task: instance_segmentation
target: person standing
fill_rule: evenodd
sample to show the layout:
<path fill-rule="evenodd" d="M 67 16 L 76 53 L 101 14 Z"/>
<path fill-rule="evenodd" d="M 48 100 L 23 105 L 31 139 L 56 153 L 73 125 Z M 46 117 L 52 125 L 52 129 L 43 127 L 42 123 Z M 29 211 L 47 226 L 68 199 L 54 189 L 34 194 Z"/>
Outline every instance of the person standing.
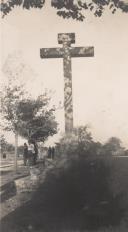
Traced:
<path fill-rule="evenodd" d="M 24 165 L 26 166 L 28 158 L 28 147 L 26 143 L 24 143 L 24 151 L 23 155 Z"/>
<path fill-rule="evenodd" d="M 48 149 L 45 147 L 44 146 L 43 153 L 43 166 L 45 167 L 47 155 L 48 150 L 47 152 Z"/>
<path fill-rule="evenodd" d="M 34 164 L 36 164 L 38 155 L 38 146 L 36 142 L 35 141 L 33 142 L 34 146 Z"/>
<path fill-rule="evenodd" d="M 55 148 L 53 146 L 51 149 L 52 159 L 54 159 L 55 155 Z"/>
<path fill-rule="evenodd" d="M 52 159 L 51 158 L 51 156 L 52 150 L 50 146 L 49 145 L 48 152 L 48 158 Z"/>
<path fill-rule="evenodd" d="M 34 144 L 30 141 L 28 141 L 28 161 L 30 166 L 34 164 L 34 157 L 35 151 Z"/>

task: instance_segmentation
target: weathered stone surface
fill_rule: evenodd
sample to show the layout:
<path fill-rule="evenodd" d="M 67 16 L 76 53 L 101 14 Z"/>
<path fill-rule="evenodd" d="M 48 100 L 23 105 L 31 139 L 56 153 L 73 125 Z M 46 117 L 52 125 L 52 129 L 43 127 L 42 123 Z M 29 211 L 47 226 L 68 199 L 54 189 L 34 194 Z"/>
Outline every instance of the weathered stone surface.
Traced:
<path fill-rule="evenodd" d="M 39 182 L 39 176 L 37 175 L 32 175 L 16 180 L 15 181 L 15 182 L 17 193 L 25 192 L 29 192 L 34 191 L 37 189 Z"/>
<path fill-rule="evenodd" d="M 93 57 L 94 55 L 94 47 L 70 47 L 70 51 L 71 57 L 75 57 L 73 58 L 77 57 L 75 58 L 80 57 Z"/>
<path fill-rule="evenodd" d="M 75 33 L 59 33 L 58 36 L 58 42 L 59 44 L 63 44 L 64 42 L 68 43 L 72 44 L 70 43 L 75 43 Z"/>
<path fill-rule="evenodd" d="M 70 57 L 76 58 L 79 57 L 93 57 L 94 55 L 94 47 L 73 47 L 69 46 L 67 51 L 69 52 Z M 40 57 L 43 58 L 63 58 L 65 57 L 66 47 L 65 49 L 63 48 L 43 48 L 41 49 L 40 50 Z"/>
<path fill-rule="evenodd" d="M 40 49 L 40 57 L 43 58 L 62 58 L 64 53 L 64 52 L 63 48 L 44 48 Z"/>
<path fill-rule="evenodd" d="M 73 127 L 73 106 L 72 87 L 72 82 L 71 63 L 71 58 L 74 57 L 93 57 L 94 55 L 94 47 L 71 47 L 71 43 L 75 43 L 75 33 L 61 33 L 59 34 L 58 35 L 58 42 L 59 44 L 63 44 L 63 47 L 61 48 L 44 48 L 40 49 L 40 57 L 43 58 L 63 58 L 63 62 L 64 78 L 64 99 L 65 119 L 65 131 L 66 133 L 70 133 L 72 131 Z"/>

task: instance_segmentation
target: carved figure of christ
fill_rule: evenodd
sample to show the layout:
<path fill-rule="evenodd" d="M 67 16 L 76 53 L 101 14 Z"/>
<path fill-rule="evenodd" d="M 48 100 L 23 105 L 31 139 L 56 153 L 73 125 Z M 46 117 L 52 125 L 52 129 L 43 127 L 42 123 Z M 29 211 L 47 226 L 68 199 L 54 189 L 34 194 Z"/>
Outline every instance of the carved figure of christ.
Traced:
<path fill-rule="evenodd" d="M 63 62 L 64 80 L 64 101 L 65 121 L 65 132 L 67 133 L 71 133 L 73 129 L 73 105 L 72 86 L 72 75 L 71 62 L 71 58 L 78 57 L 93 57 L 94 55 L 94 47 L 71 47 L 71 44 L 75 43 L 75 33 L 60 33 L 62 34 L 58 34 L 58 43 L 63 45 L 63 47 L 57 48 L 41 48 L 40 51 L 40 57 L 43 58 L 63 58 Z"/>

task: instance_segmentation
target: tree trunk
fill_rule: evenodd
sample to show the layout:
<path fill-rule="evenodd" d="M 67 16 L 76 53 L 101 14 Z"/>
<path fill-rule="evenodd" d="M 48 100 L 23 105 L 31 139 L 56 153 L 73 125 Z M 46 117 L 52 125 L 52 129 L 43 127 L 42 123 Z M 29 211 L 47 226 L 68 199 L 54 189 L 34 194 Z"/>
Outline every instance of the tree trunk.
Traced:
<path fill-rule="evenodd" d="M 19 132 L 15 131 L 15 159 L 14 164 L 15 172 L 17 172 L 17 163 L 18 151 L 17 153 L 18 149 L 18 133 Z"/>

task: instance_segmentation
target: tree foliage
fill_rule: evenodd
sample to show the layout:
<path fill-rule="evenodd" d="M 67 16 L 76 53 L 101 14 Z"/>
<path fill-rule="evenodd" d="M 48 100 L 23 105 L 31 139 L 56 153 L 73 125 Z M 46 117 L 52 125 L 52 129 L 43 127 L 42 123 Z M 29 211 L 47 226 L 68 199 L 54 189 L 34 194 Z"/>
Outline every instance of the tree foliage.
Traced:
<path fill-rule="evenodd" d="M 109 139 L 108 140 L 103 146 L 102 149 L 102 153 L 104 154 L 111 155 L 115 155 L 113 154 L 117 155 L 121 155 L 124 154 L 124 149 L 121 143 L 121 140 L 119 138 L 115 137 L 112 137 Z"/>
<path fill-rule="evenodd" d="M 50 97 L 49 98 L 50 93 L 45 90 L 43 95 L 39 95 L 36 99 L 32 98 L 26 90 L 27 88 L 26 81 L 24 84 L 23 80 L 28 74 L 31 78 L 33 74 L 33 70 L 29 66 L 25 64 L 20 53 L 15 52 L 14 54 L 10 54 L 7 59 L 4 65 L 2 70 L 7 80 L 1 89 L 0 95 L 1 105 L 2 125 L 4 130 L 16 132 L 20 135 L 27 139 L 32 138 L 39 141 L 44 141 L 51 135 L 57 133 L 57 124 L 55 120 L 54 113 L 54 109 L 49 107 Z"/>
<path fill-rule="evenodd" d="M 53 108 L 49 109 L 47 108 L 50 99 L 49 98 L 46 94 L 46 93 L 43 95 L 36 98 L 38 99 L 24 99 L 23 101 L 19 102 L 18 109 L 19 115 L 20 113 L 20 118 L 21 122 L 19 130 L 19 134 L 24 137 L 28 139 L 29 138 L 33 139 L 37 141 L 42 141 L 44 142 L 48 137 L 54 135 L 56 132 L 57 134 L 57 123 L 55 120 L 55 118 L 53 112 L 54 111 Z"/>
<path fill-rule="evenodd" d="M 4 135 L 0 135 L 0 143 L 1 153 L 3 153 L 5 151 L 6 147 L 6 141 Z"/>
<path fill-rule="evenodd" d="M 96 156 L 105 157 L 110 157 L 114 155 L 116 156 L 127 155 L 127 151 L 123 146 L 121 140 L 117 137 L 113 137 L 109 138 L 103 145 L 101 142 L 95 142 L 90 131 L 89 130 L 88 126 L 79 126 L 81 127 L 74 128 L 73 132 L 74 133 L 65 135 L 60 139 L 60 143 L 57 144 L 57 151 L 59 156 L 62 156 L 70 158 L 74 157 L 79 158 L 83 156 L 86 157 L 92 157 Z"/>
<path fill-rule="evenodd" d="M 24 93 L 23 89 L 18 86 L 14 86 L 10 85 L 9 87 L 8 85 L 3 88 L 3 94 L 1 90 L 1 98 L 0 96 L 1 104 L 1 110 L 3 122 L 2 125 L 4 130 L 10 131 L 14 131 L 12 132 L 16 133 L 14 132 L 18 130 L 19 123 L 20 123 L 19 119 L 19 115 L 18 106 L 20 101 L 22 101 L 24 94 Z"/>
<path fill-rule="evenodd" d="M 109 7 L 112 13 L 115 13 L 118 8 L 121 9 L 122 12 L 128 12 L 128 3 L 124 0 L 89 0 L 91 1 L 85 0 L 51 0 L 51 6 L 55 8 L 56 8 L 57 12 L 58 15 L 63 17 L 64 18 L 70 18 L 82 21 L 85 19 L 85 12 L 88 10 L 92 12 L 97 17 L 101 17 L 106 7 Z M 1 4 L 1 10 L 3 14 L 3 16 L 7 15 L 15 6 L 22 6 L 23 9 L 28 9 L 35 8 L 42 9 L 46 1 L 50 1 L 48 0 L 7 0 L 5 3 L 4 0 Z"/>
<path fill-rule="evenodd" d="M 14 146 L 6 141 L 5 137 L 2 133 L 0 136 L 0 142 L 1 152 L 2 154 L 6 152 L 10 152 L 14 151 Z"/>
<path fill-rule="evenodd" d="M 72 156 L 77 158 L 81 156 L 95 155 L 98 154 L 99 149 L 101 148 L 101 144 L 93 141 L 93 139 L 91 133 L 88 128 L 88 126 L 81 126 L 74 129 L 72 134 L 67 134 L 62 137 L 60 141 L 60 145 L 58 146 L 59 154 L 65 155 L 69 157 L 69 158 L 72 157 Z"/>
<path fill-rule="evenodd" d="M 45 92 L 44 95 L 37 97 L 37 99 L 27 98 L 27 100 L 24 96 L 24 92 L 23 89 L 19 86 L 5 86 L 4 92 L 3 96 L 1 93 L 1 110 L 3 117 L 3 126 L 5 130 L 16 132 L 25 138 L 32 138 L 36 140 L 39 140 L 44 141 L 47 137 L 56 133 L 57 131 L 57 124 L 54 117 L 53 110 L 54 109 L 47 109 L 49 100 L 50 100 L 48 96 L 47 96 Z"/>
<path fill-rule="evenodd" d="M 59 1 L 60 0 L 52 0 L 52 6 L 56 7 L 57 11 L 57 13 L 59 16 L 63 16 L 65 18 L 71 18 L 76 19 L 82 21 L 85 19 L 85 11 L 89 10 L 97 17 L 101 17 L 106 7 L 109 7 L 112 13 L 115 13 L 117 9 L 118 8 L 122 10 L 124 12 L 128 12 L 128 6 L 124 1 L 116 0 L 90 0 L 92 1 L 84 0 L 77 0 L 79 1 L 71 0 L 66 0 L 68 1 L 63 0 Z"/>
<path fill-rule="evenodd" d="M 22 6 L 23 9 L 27 9 L 29 10 L 31 8 L 39 8 L 39 9 L 43 7 L 45 0 L 7 0 L 5 3 L 4 0 L 1 4 L 1 10 L 3 14 L 3 15 L 7 15 L 10 11 L 12 11 L 15 6 Z"/>

